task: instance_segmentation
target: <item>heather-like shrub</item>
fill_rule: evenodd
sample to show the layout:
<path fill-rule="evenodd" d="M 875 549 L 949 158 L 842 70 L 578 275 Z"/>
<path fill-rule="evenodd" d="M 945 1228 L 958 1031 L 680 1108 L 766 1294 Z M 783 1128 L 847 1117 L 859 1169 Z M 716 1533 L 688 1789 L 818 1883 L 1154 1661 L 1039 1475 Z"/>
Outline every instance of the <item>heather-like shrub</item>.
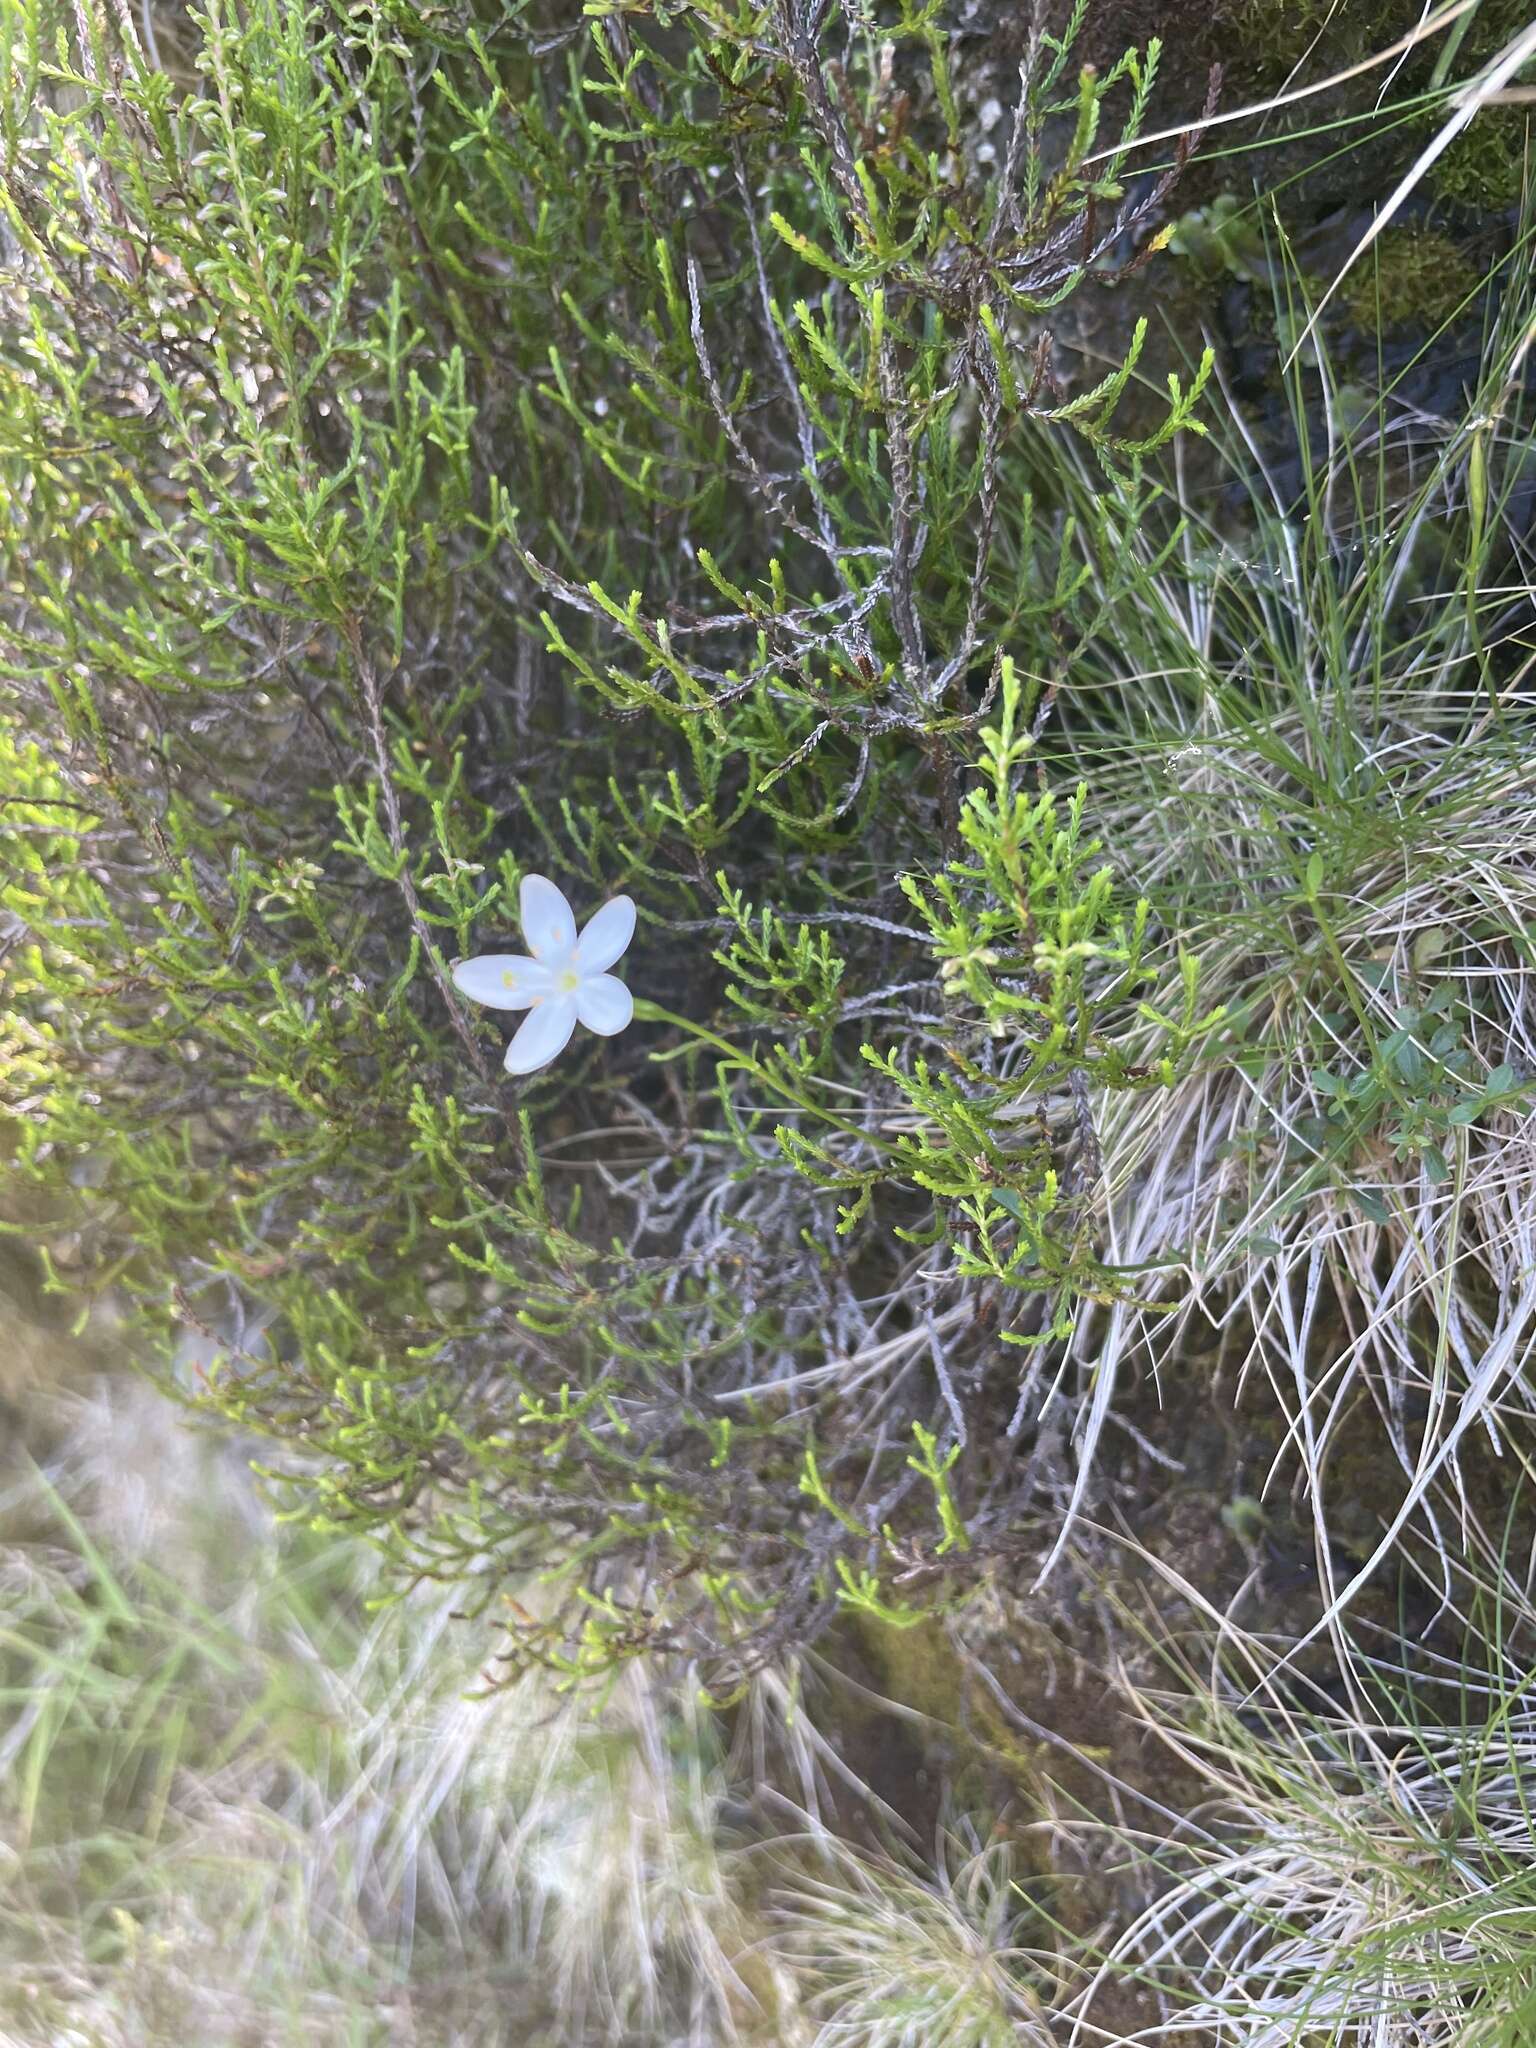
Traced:
<path fill-rule="evenodd" d="M 377 1540 L 412 1574 L 459 1580 L 509 1628 L 511 1654 L 593 1671 L 651 1647 L 704 1653 L 726 1678 L 850 1606 L 900 1621 L 995 1552 L 1030 1505 L 1060 1501 L 1060 1427 L 1038 1431 L 1080 1302 L 1135 1297 L 1103 1236 L 1094 1100 L 1168 1084 L 1205 1030 L 1191 967 L 1097 850 L 1082 788 L 1055 785 L 1033 758 L 1070 658 L 1062 620 L 1088 573 L 1050 490 L 1052 436 L 1077 440 L 1121 487 L 1192 416 L 1206 372 L 1128 407 L 1135 360 L 1070 395 L 1050 374 L 1050 310 L 1156 253 L 1149 229 L 1187 150 L 1131 189 L 1121 165 L 1152 94 L 1157 47 L 1098 74 L 1037 32 L 1001 162 L 976 171 L 933 8 L 661 6 L 572 20 L 536 10 L 214 3 L 161 48 L 134 21 L 5 0 L 2 466 L 8 1069 L 17 1171 L 43 1187 L 71 1287 L 113 1288 L 151 1328 L 214 1330 L 225 1349 L 196 1398 L 269 1435 L 295 1511 Z M 492 1020 L 454 987 L 453 960 L 514 945 L 518 883 L 548 873 L 583 911 L 619 890 L 637 903 L 632 1027 L 509 1082 Z M 556 1568 L 540 1613 L 497 1597 L 546 1564 Z"/>

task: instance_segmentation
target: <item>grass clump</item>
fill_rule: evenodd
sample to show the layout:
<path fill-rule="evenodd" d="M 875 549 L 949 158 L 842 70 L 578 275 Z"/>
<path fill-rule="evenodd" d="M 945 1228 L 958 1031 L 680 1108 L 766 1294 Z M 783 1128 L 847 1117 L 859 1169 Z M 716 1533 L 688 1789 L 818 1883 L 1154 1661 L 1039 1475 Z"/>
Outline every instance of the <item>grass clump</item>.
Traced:
<path fill-rule="evenodd" d="M 1531 800 L 1526 632 L 1521 290 L 1516 282 L 1488 339 L 1481 383 L 1462 417 L 1427 419 L 1387 394 L 1361 411 L 1321 345 L 1292 385 L 1294 436 L 1284 454 L 1234 436 L 1227 449 L 1251 518 L 1236 539 L 1191 491 L 1126 501 L 1078 468 L 1084 528 L 1097 536 L 1092 602 L 1114 612 L 1116 632 L 1085 637 L 1073 679 L 1079 716 L 1057 726 L 1071 771 L 1090 778 L 1108 853 L 1141 884 L 1161 925 L 1181 931 L 1204 994 L 1227 1018 L 1213 1054 L 1167 1098 L 1124 1101 L 1105 1117 L 1101 1140 L 1126 1263 L 1181 1257 L 1191 1283 L 1172 1319 L 1108 1318 L 1083 1349 L 1101 1380 L 1140 1347 L 1170 1346 L 1199 1307 L 1227 1331 L 1242 1377 L 1267 1373 L 1288 1422 L 1279 1464 L 1301 1480 L 1326 1527 L 1328 1470 L 1340 1425 L 1363 1397 L 1374 1405 L 1403 1482 L 1394 1531 L 1443 1477 L 1460 1484 L 1475 1442 L 1495 1443 L 1527 1403 L 1521 1371 L 1532 1301 L 1523 1277 L 1531 1204 L 1529 1126 L 1536 1055 L 1527 1027 L 1533 876 L 1520 821 Z"/>
<path fill-rule="evenodd" d="M 1232 1637 L 1233 1658 L 1218 1653 L 1214 1689 L 1200 1682 L 1190 1711 L 1162 1702 L 1150 1710 L 1185 1762 L 1199 1769 L 1208 1793 L 1180 1846 L 1164 1851 L 1170 1882 L 1123 1939 L 1117 1960 L 1171 1995 L 1164 2009 L 1172 2033 L 1269 2048 L 1338 2047 L 1368 2039 L 1389 2044 L 1512 2044 L 1526 2037 L 1536 2001 L 1531 1942 L 1536 1896 L 1529 1818 L 1532 1732 L 1528 1644 L 1531 1619 L 1520 1567 L 1508 1552 L 1487 1560 L 1483 1571 L 1460 1578 L 1426 1645 L 1367 1634 L 1356 1642 L 1360 1683 L 1346 1703 L 1300 1683 L 1253 1640 Z"/>
<path fill-rule="evenodd" d="M 958 1842 L 941 1846 L 933 1873 L 844 1853 L 783 1889 L 774 1902 L 774 1938 L 797 1972 L 809 2011 L 816 2021 L 815 2048 L 889 2048 L 924 2039 L 942 2039 L 962 2048 L 1033 2048 L 1050 2040 L 1046 2001 L 1054 1974 L 1051 1954 L 1030 1951 L 1031 1918 L 1019 1892 L 1008 1850 Z"/>
<path fill-rule="evenodd" d="M 88 1385 L 55 1406 L 49 1471 L 13 1463 L 5 1487 L 4 1791 L 0 1827 L 7 1896 L 0 1922 L 0 2025 L 16 2044 L 184 2042 L 411 2043 L 430 2048 L 652 2039 L 693 2014 L 694 2041 L 767 2019 L 772 1976 L 753 1962 L 747 1894 L 728 1880 L 716 1827 L 724 1788 L 718 1744 L 696 1721 L 697 1742 L 662 1722 L 663 1696 L 629 1684 L 596 1716 L 531 1683 L 487 1699 L 475 1641 L 430 1597 L 378 1607 L 379 1565 L 362 1548 L 277 1529 L 230 1451 L 194 1437 L 160 1398 Z"/>

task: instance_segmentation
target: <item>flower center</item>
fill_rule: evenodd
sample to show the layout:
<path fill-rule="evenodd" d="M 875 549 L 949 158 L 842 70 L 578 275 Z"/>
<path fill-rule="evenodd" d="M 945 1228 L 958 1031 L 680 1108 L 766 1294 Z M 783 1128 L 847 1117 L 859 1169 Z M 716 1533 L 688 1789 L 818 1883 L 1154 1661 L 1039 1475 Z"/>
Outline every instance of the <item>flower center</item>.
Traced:
<path fill-rule="evenodd" d="M 579 987 L 580 976 L 574 968 L 568 968 L 560 973 L 557 977 L 557 988 L 564 993 L 572 993 Z"/>

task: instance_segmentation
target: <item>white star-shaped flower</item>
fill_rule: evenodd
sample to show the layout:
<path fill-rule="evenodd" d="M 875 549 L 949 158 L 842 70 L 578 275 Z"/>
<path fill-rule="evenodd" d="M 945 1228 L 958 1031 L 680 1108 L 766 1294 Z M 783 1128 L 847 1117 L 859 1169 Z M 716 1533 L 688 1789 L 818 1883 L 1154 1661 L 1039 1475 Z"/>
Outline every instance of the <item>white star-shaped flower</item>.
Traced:
<path fill-rule="evenodd" d="M 528 1074 L 548 1064 L 566 1047 L 578 1020 L 600 1036 L 620 1033 L 633 1019 L 633 999 L 625 983 L 606 971 L 623 955 L 634 933 L 636 914 L 633 900 L 620 894 L 597 910 L 578 937 L 574 915 L 562 891 L 544 876 L 528 874 L 520 885 L 520 919 L 531 956 L 512 954 L 481 955 L 454 964 L 453 983 L 470 999 L 494 1009 L 529 1011 L 507 1048 L 504 1065 L 510 1074 Z"/>

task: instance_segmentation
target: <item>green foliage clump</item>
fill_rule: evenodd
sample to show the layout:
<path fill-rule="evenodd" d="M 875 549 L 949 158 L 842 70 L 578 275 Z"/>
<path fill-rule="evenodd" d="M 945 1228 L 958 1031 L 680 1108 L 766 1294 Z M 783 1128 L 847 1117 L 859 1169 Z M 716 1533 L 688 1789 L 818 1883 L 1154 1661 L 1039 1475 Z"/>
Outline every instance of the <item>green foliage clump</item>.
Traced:
<path fill-rule="evenodd" d="M 1441 196 L 1467 208 L 1496 211 L 1511 208 L 1519 201 L 1527 179 L 1530 151 L 1530 127 L 1528 114 L 1522 106 L 1497 106 L 1484 109 L 1474 123 L 1451 143 L 1433 166 L 1432 181 Z"/>
<path fill-rule="evenodd" d="M 1457 1020 L 1454 984 L 1443 984 L 1421 1002 L 1397 1007 L 1394 1028 L 1372 1045 L 1370 1062 L 1348 1073 L 1321 1067 L 1312 1077 L 1327 1106 L 1320 1119 L 1309 1119 L 1300 1128 L 1321 1150 L 1357 1149 L 1379 1131 L 1399 1159 L 1418 1158 L 1431 1186 L 1444 1186 L 1452 1176 L 1444 1149 L 1456 1133 L 1520 1094 L 1515 1066 L 1505 1061 L 1474 1080 L 1472 1056 L 1465 1042 L 1465 1018 Z"/>
<path fill-rule="evenodd" d="M 1222 192 L 1204 207 L 1191 210 L 1179 218 L 1168 244 L 1171 254 L 1187 259 L 1206 275 L 1223 274 L 1244 282 L 1268 282 L 1272 265 L 1265 247 L 1263 221 L 1255 204 L 1233 192 Z"/>
<path fill-rule="evenodd" d="M 1388 229 L 1373 243 L 1369 256 L 1350 273 L 1345 294 L 1346 309 L 1357 325 L 1367 331 L 1388 331 L 1410 325 L 1435 328 L 1476 308 L 1481 277 L 1468 255 L 1447 236 L 1415 226 Z"/>
<path fill-rule="evenodd" d="M 1158 49 L 1074 74 L 1067 38 L 1036 43 L 1003 167 L 982 176 L 959 153 L 960 114 L 934 9 L 903 6 L 877 36 L 862 17 L 722 4 L 604 13 L 552 33 L 518 7 L 494 17 L 284 0 L 199 12 L 173 69 L 126 13 L 80 40 L 55 0 L 3 0 L 0 624 L 7 661 L 8 1072 L 18 1172 L 42 1186 L 86 1273 L 161 1333 L 216 1332 L 223 1356 L 195 1398 L 278 1441 L 271 1477 L 319 1528 L 360 1533 L 506 1623 L 513 1653 L 578 1677 L 657 1647 L 700 1655 L 728 1680 L 849 1604 L 889 1614 L 983 1566 L 1055 1476 L 1023 1454 L 1042 1346 L 1060 1349 L 1082 1301 L 1121 1301 L 1136 1287 L 1101 1243 L 1095 1099 L 1165 1087 L 1205 1028 L 1190 973 L 1168 1009 L 1148 915 L 1096 854 L 1083 793 L 1043 782 L 1032 752 L 1066 673 L 1059 621 L 1080 580 L 1072 528 L 1035 488 L 1042 434 L 1069 436 L 1122 481 L 1196 416 L 1209 359 L 1132 430 L 1121 415 L 1138 354 L 1081 389 L 1056 382 L 1044 320 L 1065 297 L 1145 258 L 1178 167 L 1129 198 L 1121 165 L 1153 95 Z M 493 1026 L 461 1004 L 449 963 L 506 932 L 520 876 L 538 869 L 583 901 L 624 888 L 638 900 L 637 1026 L 514 1089 L 499 1076 Z M 559 1562 L 557 1590 L 537 1620 L 500 1598 L 509 1580 Z"/>
<path fill-rule="evenodd" d="M 1529 107 L 1518 99 L 1519 87 L 1529 85 L 1529 63 L 1511 80 L 1516 92 L 1507 103 L 1484 106 L 1473 121 L 1438 158 L 1431 174 L 1435 188 L 1442 197 L 1469 208 L 1499 211 L 1517 206 L 1526 188 L 1530 150 Z M 1524 0 L 1485 0 L 1458 24 L 1457 40 L 1461 67 L 1468 71 L 1488 65 L 1531 23 L 1530 11 Z"/>
<path fill-rule="evenodd" d="M 1389 47 L 1400 50 L 1389 72 L 1404 168 L 1446 118 L 1450 90 L 1470 87 L 1531 24 L 1527 0 L 1473 0 L 1461 10 L 1426 9 L 1413 0 L 1243 0 L 1234 14 L 1245 84 L 1258 97 L 1332 77 L 1341 79 L 1333 104 L 1363 112 L 1384 73 L 1375 62 Z M 1428 168 L 1428 182 L 1438 196 L 1470 210 L 1501 212 L 1517 205 L 1525 188 L 1529 153 L 1529 109 L 1516 98 L 1485 104 Z"/>

